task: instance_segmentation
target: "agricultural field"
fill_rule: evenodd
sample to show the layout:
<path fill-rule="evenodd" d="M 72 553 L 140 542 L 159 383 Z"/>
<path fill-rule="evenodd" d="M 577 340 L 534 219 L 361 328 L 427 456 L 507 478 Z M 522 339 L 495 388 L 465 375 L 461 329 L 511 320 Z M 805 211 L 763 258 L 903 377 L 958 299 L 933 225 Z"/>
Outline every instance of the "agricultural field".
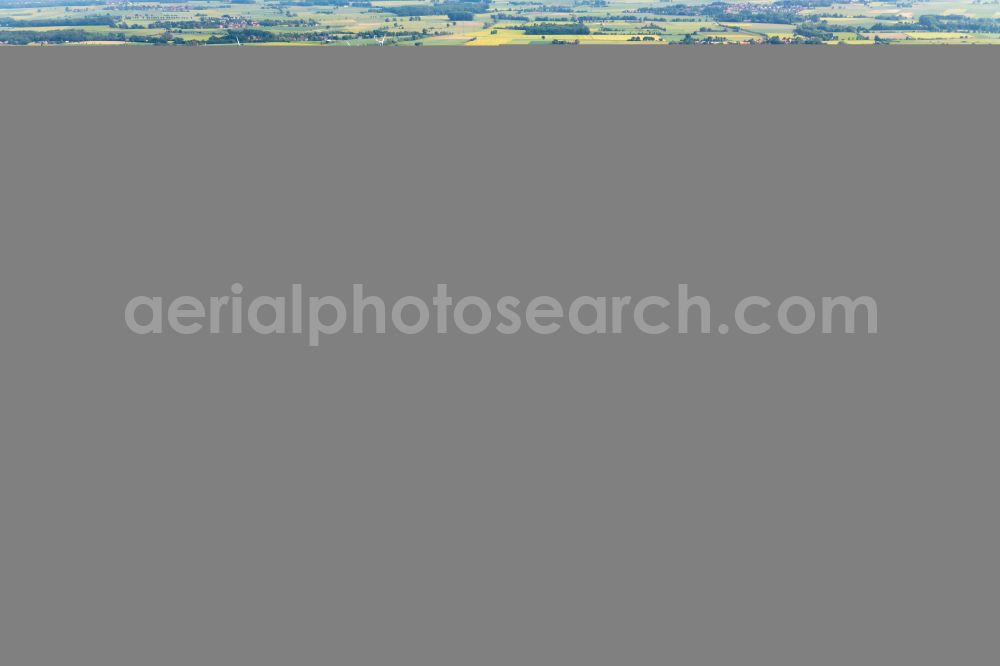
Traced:
<path fill-rule="evenodd" d="M 223 45 L 424 46 L 447 45 L 491 46 L 537 44 L 543 45 L 794 44 L 867 45 L 897 44 L 1000 44 L 1000 0 L 936 0 L 929 2 L 835 2 L 831 0 L 773 0 L 752 2 L 645 0 L 519 0 L 163 0 L 0 0 L 0 44 L 153 45 Z"/>

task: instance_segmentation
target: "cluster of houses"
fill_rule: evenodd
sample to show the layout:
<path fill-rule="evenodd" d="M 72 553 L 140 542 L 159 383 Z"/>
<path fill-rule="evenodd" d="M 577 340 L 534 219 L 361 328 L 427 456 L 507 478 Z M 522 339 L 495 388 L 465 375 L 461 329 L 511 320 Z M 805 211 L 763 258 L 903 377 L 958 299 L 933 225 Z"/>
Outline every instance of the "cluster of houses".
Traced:
<path fill-rule="evenodd" d="M 168 12 L 188 12 L 193 10 L 193 6 L 185 4 L 173 5 L 130 2 L 126 0 L 108 0 L 105 6 L 109 9 L 135 11 Z M 88 8 L 81 11 L 93 11 Z"/>
<path fill-rule="evenodd" d="M 217 27 L 221 29 L 238 29 L 255 28 L 260 27 L 260 22 L 251 18 L 238 16 L 222 15 Z"/>

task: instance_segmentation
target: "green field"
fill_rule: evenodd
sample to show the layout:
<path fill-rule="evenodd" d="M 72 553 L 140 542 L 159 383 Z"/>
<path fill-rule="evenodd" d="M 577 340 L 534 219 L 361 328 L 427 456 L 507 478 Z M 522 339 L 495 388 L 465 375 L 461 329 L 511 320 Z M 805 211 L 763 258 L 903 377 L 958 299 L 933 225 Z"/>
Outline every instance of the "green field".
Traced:
<path fill-rule="evenodd" d="M 199 0 L 183 2 L 61 0 L 80 4 L 61 4 L 59 0 L 0 0 L 0 44 L 238 45 L 417 46 L 446 45 L 493 46 L 531 44 L 567 45 L 770 44 L 1000 44 L 1000 0 L 842 3 L 825 0 L 776 0 L 765 2 L 722 3 L 699 0 L 683 3 L 648 0 L 575 0 L 565 4 L 508 0 L 479 2 L 415 0 L 295 0 L 291 1 L 249 0 L 240 3 Z"/>

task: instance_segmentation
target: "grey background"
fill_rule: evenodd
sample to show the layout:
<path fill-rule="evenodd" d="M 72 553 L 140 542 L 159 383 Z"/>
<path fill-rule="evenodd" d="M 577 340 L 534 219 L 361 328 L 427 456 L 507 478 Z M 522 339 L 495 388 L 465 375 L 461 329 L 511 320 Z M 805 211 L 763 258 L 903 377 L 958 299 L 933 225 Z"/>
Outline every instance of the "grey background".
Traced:
<path fill-rule="evenodd" d="M 997 98 L 1000 51 L 988 49 L 606 49 L 2 49 L 0 62 L 0 662 L 14 666 L 78 664 L 610 665 L 995 664 L 998 655 L 997 250 Z M 347 294 L 355 281 L 388 298 L 432 294 L 435 282 L 449 282 L 455 296 L 670 294 L 679 281 L 726 308 L 745 295 L 872 295 L 880 303 L 880 334 L 868 336 L 336 336 L 313 350 L 297 337 L 132 335 L 123 324 L 123 306 L 133 295 L 219 295 L 239 279 L 251 295 L 277 294 L 298 280 L 312 293 Z"/>

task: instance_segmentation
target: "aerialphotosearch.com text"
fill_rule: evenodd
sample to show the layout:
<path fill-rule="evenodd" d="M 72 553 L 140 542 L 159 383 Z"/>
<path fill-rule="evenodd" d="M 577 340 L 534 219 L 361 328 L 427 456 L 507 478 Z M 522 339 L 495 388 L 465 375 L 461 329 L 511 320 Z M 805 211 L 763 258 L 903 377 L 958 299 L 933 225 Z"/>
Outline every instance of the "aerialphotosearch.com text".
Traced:
<path fill-rule="evenodd" d="M 491 301 L 470 294 L 456 299 L 445 284 L 437 284 L 435 294 L 429 300 L 415 295 L 388 301 L 366 291 L 363 284 L 354 284 L 349 300 L 331 296 L 305 296 L 302 284 L 292 284 L 287 296 L 245 296 L 243 284 L 233 283 L 226 294 L 204 299 L 187 295 L 171 299 L 138 295 L 125 305 L 126 324 L 135 334 L 159 334 L 169 330 L 179 334 L 218 333 L 294 334 L 308 336 L 308 346 L 317 347 L 323 338 L 344 332 L 385 334 L 389 327 L 403 334 L 458 332 L 475 336 L 491 329 L 509 335 L 525 331 L 546 336 L 564 329 L 583 335 L 616 334 L 631 331 L 649 335 L 676 333 L 726 334 L 733 331 L 753 336 L 775 331 L 796 335 L 817 331 L 825 334 L 855 332 L 857 323 L 868 334 L 877 333 L 877 304 L 872 297 L 827 296 L 816 299 L 794 296 L 774 300 L 754 295 L 739 300 L 728 320 L 714 323 L 711 303 L 705 297 L 692 294 L 687 283 L 680 283 L 672 299 L 659 295 L 633 296 L 580 296 L 569 301 L 542 295 L 527 299 L 507 295 Z"/>

